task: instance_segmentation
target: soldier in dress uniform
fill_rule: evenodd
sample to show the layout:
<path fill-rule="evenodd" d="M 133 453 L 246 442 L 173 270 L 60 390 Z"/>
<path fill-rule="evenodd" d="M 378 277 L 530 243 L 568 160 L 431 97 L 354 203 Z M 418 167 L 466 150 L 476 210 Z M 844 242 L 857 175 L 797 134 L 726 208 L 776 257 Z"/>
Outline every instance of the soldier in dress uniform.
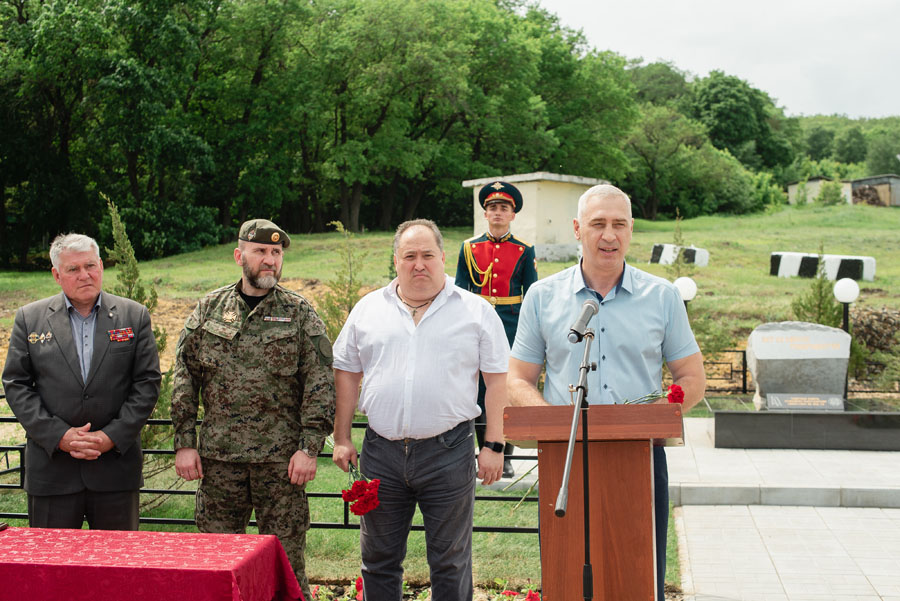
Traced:
<path fill-rule="evenodd" d="M 243 223 L 233 258 L 243 271 L 240 281 L 206 294 L 188 318 L 177 345 L 171 414 L 175 429 L 176 473 L 187 480 L 201 480 L 196 499 L 196 521 L 200 532 L 243 533 L 254 509 L 260 533 L 277 535 L 285 549 L 306 599 L 311 599 L 304 558 L 306 534 L 311 522 L 304 485 L 316 476 L 316 458 L 333 426 L 335 407 L 332 350 L 322 321 L 305 298 L 277 284 L 281 276 L 284 252 L 291 240 L 283 230 L 268 220 L 256 219 Z M 198 438 L 195 426 L 201 399 L 205 410 Z"/>
<path fill-rule="evenodd" d="M 486 185 L 479 191 L 479 202 L 484 209 L 489 228 L 484 234 L 465 240 L 460 250 L 455 281 L 456 285 L 482 296 L 492 304 L 503 322 L 508 341 L 511 347 L 515 338 L 521 304 L 526 291 L 538 279 L 533 246 L 513 236 L 509 226 L 523 206 L 522 195 L 516 187 L 506 182 L 497 181 Z M 488 446 L 497 452 L 502 445 L 502 441 L 485 441 L 484 402 L 485 388 L 484 381 L 479 379 L 478 403 L 482 410 L 482 415 L 476 422 L 476 433 L 480 447 Z M 514 476 L 514 471 L 509 460 L 505 458 L 503 476 L 509 478 Z M 507 443 L 504 447 L 504 455 L 509 456 L 515 447 Z"/>

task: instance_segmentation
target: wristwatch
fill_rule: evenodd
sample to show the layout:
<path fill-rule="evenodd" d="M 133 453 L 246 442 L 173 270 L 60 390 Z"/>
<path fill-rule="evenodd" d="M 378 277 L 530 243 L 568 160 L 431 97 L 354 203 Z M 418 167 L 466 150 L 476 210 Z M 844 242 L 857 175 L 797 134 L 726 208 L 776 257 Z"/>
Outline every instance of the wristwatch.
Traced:
<path fill-rule="evenodd" d="M 481 448 L 486 448 L 498 453 L 502 453 L 504 450 L 504 443 L 498 442 L 493 442 L 485 441 Z"/>

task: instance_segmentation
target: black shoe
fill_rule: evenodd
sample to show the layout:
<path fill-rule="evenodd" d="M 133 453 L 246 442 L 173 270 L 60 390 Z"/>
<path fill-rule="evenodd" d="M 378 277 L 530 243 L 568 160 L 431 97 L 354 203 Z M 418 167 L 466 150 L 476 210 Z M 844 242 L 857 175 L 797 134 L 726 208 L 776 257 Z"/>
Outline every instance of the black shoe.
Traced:
<path fill-rule="evenodd" d="M 515 475 L 515 471 L 511 464 L 511 460 L 505 458 L 503 466 L 503 472 L 502 474 L 503 478 L 513 478 Z"/>

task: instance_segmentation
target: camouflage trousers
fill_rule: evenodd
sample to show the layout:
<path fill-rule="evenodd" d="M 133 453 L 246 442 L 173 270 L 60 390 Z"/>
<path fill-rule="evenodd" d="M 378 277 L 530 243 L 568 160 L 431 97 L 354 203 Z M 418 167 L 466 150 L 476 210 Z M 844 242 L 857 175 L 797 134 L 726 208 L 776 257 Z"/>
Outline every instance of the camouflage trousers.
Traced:
<path fill-rule="evenodd" d="M 288 462 L 257 463 L 224 462 L 202 457 L 203 476 L 196 497 L 195 519 L 199 530 L 206 533 L 244 533 L 254 508 L 260 534 L 275 534 L 282 544 L 306 599 L 311 599 L 308 580 L 305 569 L 305 554 L 306 533 L 310 526 L 309 508 L 304 486 L 292 485 L 288 478 Z"/>

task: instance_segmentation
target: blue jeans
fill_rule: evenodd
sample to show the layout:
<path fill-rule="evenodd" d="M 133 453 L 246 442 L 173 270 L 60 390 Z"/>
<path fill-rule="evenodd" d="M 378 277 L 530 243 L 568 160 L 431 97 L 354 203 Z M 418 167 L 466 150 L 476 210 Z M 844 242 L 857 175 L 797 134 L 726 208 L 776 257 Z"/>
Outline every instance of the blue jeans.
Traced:
<path fill-rule="evenodd" d="M 473 596 L 472 561 L 472 531 L 476 469 L 472 422 L 466 421 L 440 435 L 426 439 L 408 439 L 393 441 L 381 437 L 369 427 L 366 431 L 361 454 L 361 470 L 370 480 L 378 477 L 381 481 L 378 492 L 380 506 L 361 517 L 361 549 L 364 598 L 373 601 L 399 601 L 402 597 L 403 563 L 406 553 L 408 536 L 417 503 L 423 516 L 433 601 L 470 601 Z"/>

